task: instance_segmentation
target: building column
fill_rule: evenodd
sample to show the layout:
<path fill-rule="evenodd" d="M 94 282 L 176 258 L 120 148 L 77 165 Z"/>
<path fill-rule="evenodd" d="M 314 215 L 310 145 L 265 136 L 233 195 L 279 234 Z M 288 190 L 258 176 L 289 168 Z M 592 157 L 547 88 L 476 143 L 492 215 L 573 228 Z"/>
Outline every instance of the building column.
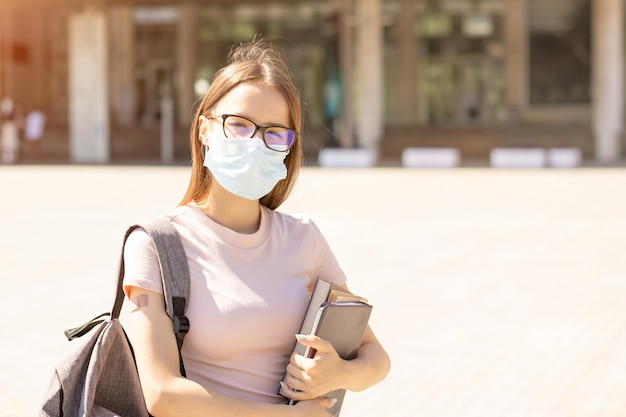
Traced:
<path fill-rule="evenodd" d="M 46 30 L 44 32 L 46 15 L 47 10 L 43 9 L 33 10 L 33 21 L 31 26 L 30 43 L 32 50 L 32 58 L 31 68 L 32 80 L 30 92 L 31 97 L 30 102 L 31 109 L 43 110 L 47 108 L 46 97 L 45 93 L 46 89 L 46 84 L 49 76 L 47 66 L 45 44 L 46 46 Z"/>
<path fill-rule="evenodd" d="M 343 0 L 341 3 L 339 35 L 339 61 L 342 84 L 342 120 L 341 131 L 339 140 L 342 147 L 349 147 L 353 144 L 354 130 L 353 114 L 354 116 L 353 94 L 351 82 L 353 78 L 353 68 L 354 62 L 352 53 L 354 48 L 354 38 L 353 34 L 354 22 L 352 15 L 353 5 L 351 0 Z"/>
<path fill-rule="evenodd" d="M 414 32 L 414 27 L 416 19 L 413 0 L 401 0 L 398 18 L 398 34 L 397 55 L 398 59 L 397 66 L 398 71 L 397 94 L 398 99 L 397 120 L 400 124 L 406 125 L 415 123 L 416 117 L 416 78 L 417 46 L 416 38 Z"/>
<path fill-rule="evenodd" d="M 136 110 L 136 95 L 134 67 L 135 39 L 134 35 L 133 6 L 123 5 L 112 6 L 108 13 L 109 19 L 109 35 L 111 59 L 109 68 L 111 107 L 115 122 L 121 126 L 129 126 L 135 122 Z"/>
<path fill-rule="evenodd" d="M 2 44 L 4 39 L 5 39 L 4 34 L 4 17 L 5 11 L 2 5 L 0 3 L 0 101 L 4 94 L 4 73 L 3 66 L 5 61 L 4 52 L 4 48 Z"/>
<path fill-rule="evenodd" d="M 507 88 L 506 93 L 507 106 L 514 120 L 519 118 L 528 105 L 528 82 L 529 78 L 528 63 L 529 52 L 528 39 L 528 0 L 507 0 L 506 4 L 505 21 L 505 52 L 506 84 Z"/>
<path fill-rule="evenodd" d="M 13 79 L 14 71 L 14 65 L 12 57 L 12 49 L 14 42 L 13 21 L 14 23 L 13 9 L 9 6 L 3 6 L 0 25 L 2 32 L 2 36 L 1 40 L 2 44 L 2 48 L 1 52 L 2 56 L 0 60 L 3 66 L 2 69 L 2 97 L 13 97 L 15 93 L 14 88 L 15 84 Z"/>
<path fill-rule="evenodd" d="M 383 38 L 381 16 L 381 0 L 356 0 L 356 21 L 357 39 L 356 58 L 358 73 L 357 110 L 357 139 L 360 146 L 378 152 L 383 132 L 383 71 L 382 60 Z"/>
<path fill-rule="evenodd" d="M 592 116 L 593 131 L 595 138 L 597 159 L 601 162 L 614 162 L 620 158 L 620 145 L 623 123 L 623 73 L 624 69 L 623 60 L 623 39 L 624 35 L 623 26 L 624 13 L 622 0 L 593 0 L 592 7 L 592 84 L 593 88 L 592 101 L 593 105 Z"/>
<path fill-rule="evenodd" d="M 70 158 L 72 162 L 81 163 L 108 163 L 110 158 L 109 125 L 108 77 L 107 52 L 107 35 L 106 12 L 97 9 L 78 13 L 70 16 L 68 33 L 69 41 L 69 59 L 68 74 L 69 94 Z"/>
<path fill-rule="evenodd" d="M 176 69 L 176 89 L 177 93 L 176 102 L 177 118 L 179 126 L 189 126 L 192 119 L 192 108 L 195 101 L 195 93 L 194 86 L 196 75 L 197 35 L 197 4 L 187 3 L 179 5 L 179 15 L 176 44 L 177 44 Z"/>

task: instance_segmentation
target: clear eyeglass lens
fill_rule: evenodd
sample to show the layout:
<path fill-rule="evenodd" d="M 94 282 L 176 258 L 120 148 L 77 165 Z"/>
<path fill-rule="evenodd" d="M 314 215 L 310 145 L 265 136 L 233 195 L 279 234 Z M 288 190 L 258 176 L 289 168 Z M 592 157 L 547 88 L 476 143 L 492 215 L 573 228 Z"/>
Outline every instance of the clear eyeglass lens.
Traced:
<path fill-rule="evenodd" d="M 295 132 L 289 129 L 276 127 L 265 130 L 264 138 L 265 142 L 269 148 L 278 151 L 285 151 L 289 149 L 293 143 L 295 139 Z"/>
<path fill-rule="evenodd" d="M 270 127 L 265 129 L 263 138 L 265 143 L 270 149 L 278 151 L 287 151 L 294 143 L 296 136 L 295 130 L 279 127 Z M 252 138 L 256 129 L 256 125 L 252 122 L 243 118 L 235 116 L 228 116 L 224 122 L 224 129 L 227 137 L 234 138 Z"/>
<path fill-rule="evenodd" d="M 256 128 L 252 122 L 245 119 L 233 116 L 231 116 L 226 118 L 224 122 L 224 128 L 227 134 L 227 137 L 236 138 L 250 138 L 253 134 Z"/>

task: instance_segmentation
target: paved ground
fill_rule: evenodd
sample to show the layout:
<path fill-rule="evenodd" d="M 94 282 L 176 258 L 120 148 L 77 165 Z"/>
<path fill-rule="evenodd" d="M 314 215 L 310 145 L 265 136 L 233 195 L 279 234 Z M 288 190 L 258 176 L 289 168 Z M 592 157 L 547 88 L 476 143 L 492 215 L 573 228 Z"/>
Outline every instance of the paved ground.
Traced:
<path fill-rule="evenodd" d="M 368 297 L 375 306 L 372 324 L 392 357 L 393 368 L 386 381 L 363 393 L 349 393 L 342 417 L 404 416 L 409 417 L 612 417 L 626 415 L 626 169 L 583 169 L 563 171 L 498 171 L 487 169 L 461 169 L 446 171 L 388 169 L 352 170 L 326 170 L 305 168 L 295 193 L 282 209 L 289 212 L 308 211 L 322 228 L 349 276 L 352 289 Z M 171 209 L 182 195 L 188 178 L 187 168 L 138 167 L 22 166 L 0 168 L 0 305 L 4 313 L 0 325 L 0 416 L 33 417 L 55 360 L 67 346 L 61 331 L 109 308 L 122 234 L 128 224 Z"/>

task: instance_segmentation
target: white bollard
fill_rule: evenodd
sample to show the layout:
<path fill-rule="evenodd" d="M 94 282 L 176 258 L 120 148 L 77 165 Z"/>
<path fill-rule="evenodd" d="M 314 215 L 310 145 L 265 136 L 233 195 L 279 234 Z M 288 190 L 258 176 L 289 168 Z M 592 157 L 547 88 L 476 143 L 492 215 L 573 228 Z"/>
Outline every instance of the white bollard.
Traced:
<path fill-rule="evenodd" d="M 582 154 L 580 149 L 572 147 L 561 147 L 559 148 L 552 148 L 548 150 L 547 155 L 548 162 L 549 166 L 556 168 L 572 168 L 580 166 L 582 159 Z"/>
<path fill-rule="evenodd" d="M 402 153 L 402 166 L 410 168 L 449 168 L 458 167 L 460 160 L 460 153 L 458 149 L 452 148 L 426 148 L 411 147 L 409 148 L 405 148 Z"/>
<path fill-rule="evenodd" d="M 370 167 L 376 165 L 377 156 L 375 150 L 364 148 L 325 148 L 320 151 L 318 159 L 319 165 L 322 167 Z"/>
<path fill-rule="evenodd" d="M 490 163 L 492 167 L 497 168 L 542 168 L 546 166 L 546 154 L 544 150 L 540 148 L 493 148 L 490 153 Z"/>

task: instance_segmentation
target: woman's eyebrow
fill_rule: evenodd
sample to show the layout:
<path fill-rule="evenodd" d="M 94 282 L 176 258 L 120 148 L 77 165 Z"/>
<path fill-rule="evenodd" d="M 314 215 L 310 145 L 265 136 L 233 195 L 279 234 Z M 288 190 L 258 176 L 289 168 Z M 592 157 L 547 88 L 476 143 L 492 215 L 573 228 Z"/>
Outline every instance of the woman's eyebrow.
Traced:
<path fill-rule="evenodd" d="M 252 121 L 256 123 L 260 126 L 270 126 L 283 127 L 291 129 L 288 124 L 278 123 L 279 122 L 260 123 L 255 119 L 244 114 L 232 113 L 231 112 L 232 115 L 239 116 L 243 117 Z"/>

